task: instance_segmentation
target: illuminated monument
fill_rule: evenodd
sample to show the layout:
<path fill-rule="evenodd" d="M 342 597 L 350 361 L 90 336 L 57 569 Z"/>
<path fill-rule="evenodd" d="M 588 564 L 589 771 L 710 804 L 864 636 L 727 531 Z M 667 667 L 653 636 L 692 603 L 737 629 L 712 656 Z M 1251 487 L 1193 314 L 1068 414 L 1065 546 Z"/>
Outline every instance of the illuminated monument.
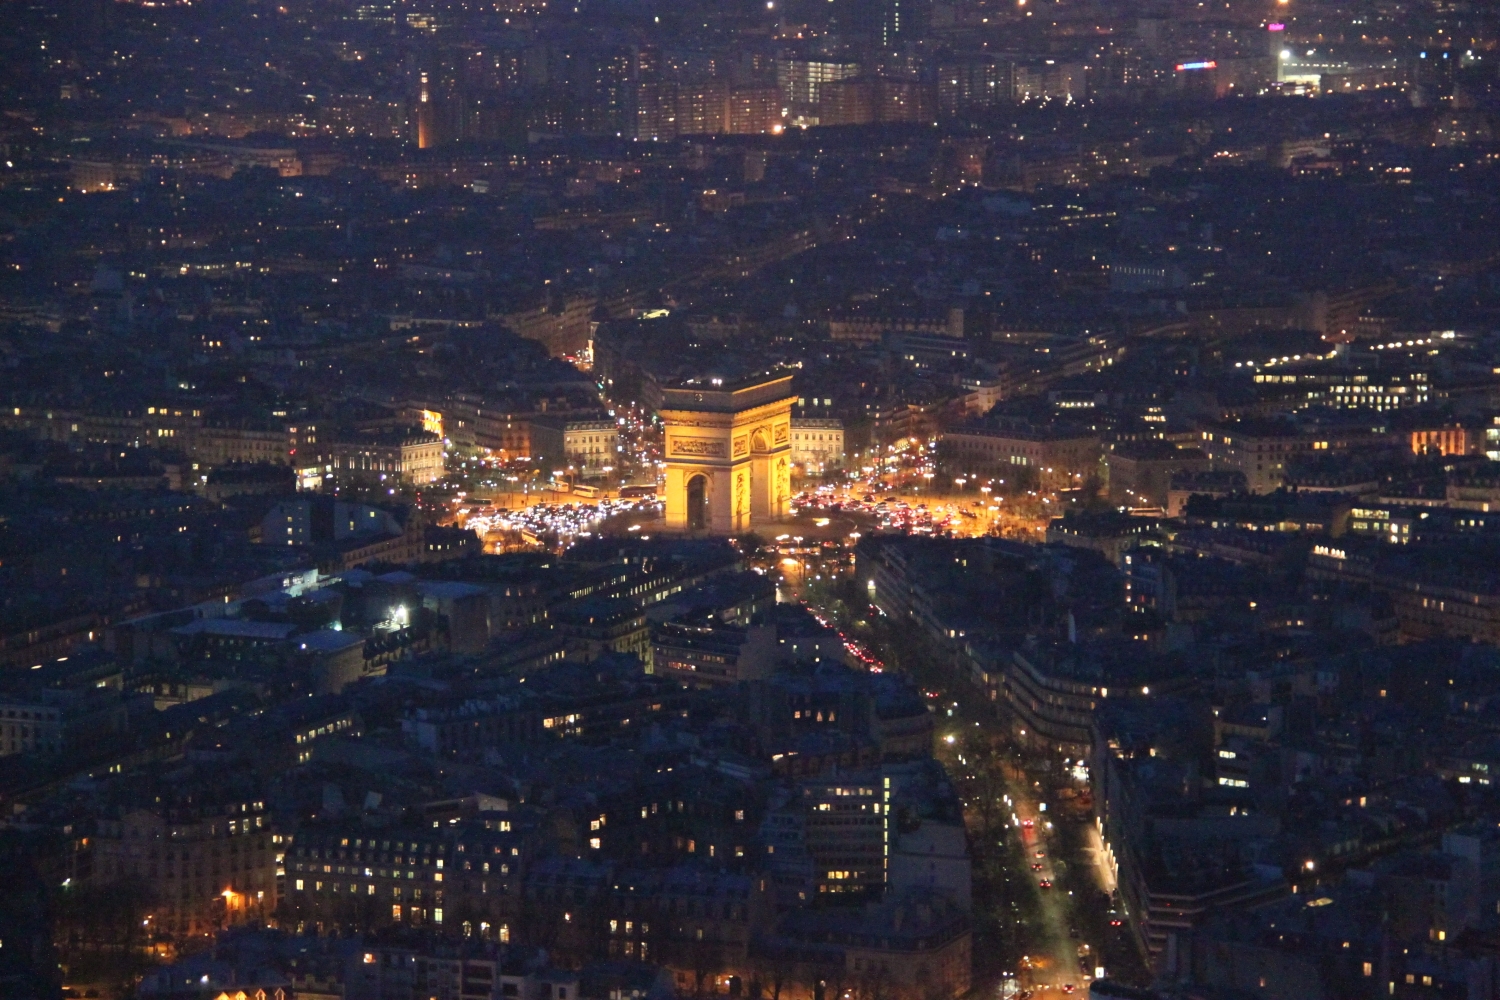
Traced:
<path fill-rule="evenodd" d="M 666 485 L 665 514 L 669 528 L 729 535 L 748 531 L 752 521 L 784 520 L 789 514 L 792 386 L 792 374 L 775 372 L 735 380 L 708 378 L 689 379 L 663 390 L 659 415 L 665 430 Z"/>

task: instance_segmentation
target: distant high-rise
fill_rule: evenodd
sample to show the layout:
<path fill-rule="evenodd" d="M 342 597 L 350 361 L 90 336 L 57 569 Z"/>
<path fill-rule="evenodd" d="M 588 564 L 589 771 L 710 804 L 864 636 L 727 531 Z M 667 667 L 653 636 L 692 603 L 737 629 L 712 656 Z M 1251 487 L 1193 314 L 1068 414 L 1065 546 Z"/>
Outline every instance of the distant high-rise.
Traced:
<path fill-rule="evenodd" d="M 653 53 L 643 60 L 641 51 L 631 46 L 618 46 L 590 55 L 589 74 L 582 82 L 585 94 L 581 127 L 587 133 L 609 135 L 622 134 L 633 126 L 636 115 L 635 104 L 637 83 L 655 77 L 655 59 Z"/>
<path fill-rule="evenodd" d="M 1012 90 L 1012 77 L 1010 63 L 987 54 L 952 56 L 937 65 L 939 106 L 945 113 L 953 114 L 1010 102 Z"/>
<path fill-rule="evenodd" d="M 774 86 L 749 86 L 736 88 L 731 92 L 728 104 L 727 131 L 732 134 L 761 134 L 778 130 L 780 120 L 780 91 Z"/>
<path fill-rule="evenodd" d="M 918 40 L 926 34 L 930 20 L 931 0 L 879 0 L 879 42 L 882 48 L 890 49 L 904 43 Z"/>
<path fill-rule="evenodd" d="M 432 99 L 432 90 L 428 72 L 421 72 L 413 124 L 416 132 L 416 141 L 419 149 L 428 149 L 436 145 L 435 108 Z"/>
<path fill-rule="evenodd" d="M 793 106 L 813 106 L 819 103 L 821 89 L 824 85 L 857 76 L 861 72 L 858 63 L 823 59 L 787 58 L 778 60 L 776 66 L 777 83 L 786 101 Z"/>

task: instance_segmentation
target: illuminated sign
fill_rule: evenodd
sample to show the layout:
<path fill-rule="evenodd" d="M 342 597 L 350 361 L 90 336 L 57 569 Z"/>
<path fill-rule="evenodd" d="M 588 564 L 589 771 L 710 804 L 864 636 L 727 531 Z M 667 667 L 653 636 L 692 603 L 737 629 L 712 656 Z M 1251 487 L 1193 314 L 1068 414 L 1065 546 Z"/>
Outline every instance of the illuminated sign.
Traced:
<path fill-rule="evenodd" d="M 1272 23 L 1267 25 L 1267 30 L 1273 32 L 1280 32 L 1285 30 L 1286 24 L 1277 22 L 1279 23 Z"/>
<path fill-rule="evenodd" d="M 1209 70 L 1214 69 L 1218 66 L 1214 60 L 1184 63 L 1175 65 L 1178 72 L 1198 70 Z"/>

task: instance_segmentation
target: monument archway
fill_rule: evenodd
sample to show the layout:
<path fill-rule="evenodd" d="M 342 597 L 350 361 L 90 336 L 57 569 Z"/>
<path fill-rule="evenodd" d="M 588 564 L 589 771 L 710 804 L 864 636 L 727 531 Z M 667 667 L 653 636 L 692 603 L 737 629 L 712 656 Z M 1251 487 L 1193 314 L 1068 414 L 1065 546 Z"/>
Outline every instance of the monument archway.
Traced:
<path fill-rule="evenodd" d="M 666 518 L 669 529 L 737 535 L 750 529 L 752 521 L 776 521 L 789 516 L 792 385 L 792 374 L 775 372 L 738 380 L 699 378 L 686 380 L 664 389 L 659 415 L 663 423 L 666 466 Z"/>
<path fill-rule="evenodd" d="M 706 530 L 709 524 L 708 503 L 708 481 L 706 476 L 700 473 L 692 476 L 687 482 L 686 491 L 687 527 L 691 530 Z"/>

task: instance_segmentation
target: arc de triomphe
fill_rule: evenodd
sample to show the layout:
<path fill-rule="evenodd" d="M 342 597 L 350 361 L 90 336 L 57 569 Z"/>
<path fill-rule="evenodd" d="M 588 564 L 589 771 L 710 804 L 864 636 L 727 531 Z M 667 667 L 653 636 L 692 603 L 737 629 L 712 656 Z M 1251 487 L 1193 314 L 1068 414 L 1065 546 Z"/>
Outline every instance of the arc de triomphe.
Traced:
<path fill-rule="evenodd" d="M 664 450 L 666 463 L 665 514 L 669 529 L 728 535 L 749 531 L 752 521 L 781 521 L 789 515 L 792 387 L 792 373 L 776 372 L 735 380 L 696 377 L 663 389 L 659 415 L 665 429 Z"/>

